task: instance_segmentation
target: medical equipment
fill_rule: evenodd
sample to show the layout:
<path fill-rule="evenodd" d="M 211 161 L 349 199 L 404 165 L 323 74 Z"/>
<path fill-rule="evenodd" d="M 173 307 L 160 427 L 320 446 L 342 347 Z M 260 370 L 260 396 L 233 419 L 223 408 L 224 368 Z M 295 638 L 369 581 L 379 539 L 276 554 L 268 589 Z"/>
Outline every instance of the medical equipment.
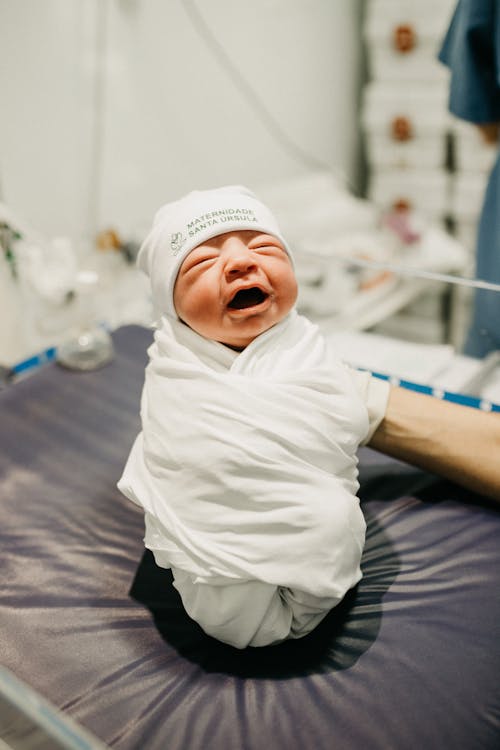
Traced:
<path fill-rule="evenodd" d="M 77 274 L 76 283 L 76 291 L 79 306 L 78 315 L 78 324 L 76 332 L 72 335 L 58 347 L 56 359 L 62 365 L 70 369 L 81 370 L 92 370 L 105 365 L 113 358 L 114 352 L 111 336 L 105 328 L 96 320 L 96 302 L 95 295 L 99 280 L 98 274 L 94 271 L 82 271 Z"/>

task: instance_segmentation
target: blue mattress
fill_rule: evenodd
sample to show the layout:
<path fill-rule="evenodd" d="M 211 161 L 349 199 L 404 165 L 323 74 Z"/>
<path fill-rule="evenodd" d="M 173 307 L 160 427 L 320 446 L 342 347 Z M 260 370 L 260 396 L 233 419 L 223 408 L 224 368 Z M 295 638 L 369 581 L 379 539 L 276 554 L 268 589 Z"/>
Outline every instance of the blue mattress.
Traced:
<path fill-rule="evenodd" d="M 362 582 L 310 637 L 271 648 L 238 651 L 208 638 L 185 613 L 167 571 L 158 569 L 143 548 L 142 512 L 122 497 L 115 486 L 139 426 L 138 408 L 150 331 L 130 325 L 115 332 L 116 359 L 109 365 L 93 373 L 74 373 L 52 364 L 0 393 L 0 531 L 2 569 L 0 592 L 0 662 L 111 747 L 127 750 L 296 750 L 361 750 L 496 750 L 500 745 L 500 512 L 491 503 L 458 487 L 364 448 L 360 453 L 362 506 L 368 523 Z"/>

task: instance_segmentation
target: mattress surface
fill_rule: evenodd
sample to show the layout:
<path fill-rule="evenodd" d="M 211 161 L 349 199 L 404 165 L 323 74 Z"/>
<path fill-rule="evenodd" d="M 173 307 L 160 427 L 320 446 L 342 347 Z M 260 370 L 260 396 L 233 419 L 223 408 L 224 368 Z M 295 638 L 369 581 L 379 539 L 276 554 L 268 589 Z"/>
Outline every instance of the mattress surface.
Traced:
<path fill-rule="evenodd" d="M 93 373 L 75 373 L 52 364 L 0 393 L 0 535 L 2 567 L 0 589 L 0 662 L 112 747 L 128 750 L 322 749 L 495 750 L 500 746 L 500 512 L 489 501 L 367 449 L 360 450 L 362 507 L 368 523 L 362 582 L 311 636 L 276 647 L 238 651 L 208 638 L 184 613 L 168 571 L 158 569 L 143 548 L 143 514 L 117 491 L 116 484 L 139 426 L 139 399 L 150 332 L 134 325 L 115 331 L 116 360 Z"/>

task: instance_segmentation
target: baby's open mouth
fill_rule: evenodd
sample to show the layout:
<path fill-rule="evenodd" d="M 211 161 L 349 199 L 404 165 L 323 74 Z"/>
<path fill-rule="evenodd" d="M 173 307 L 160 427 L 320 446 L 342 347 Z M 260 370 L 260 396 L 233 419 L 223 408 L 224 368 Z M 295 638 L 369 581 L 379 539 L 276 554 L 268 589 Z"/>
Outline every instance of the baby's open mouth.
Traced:
<path fill-rule="evenodd" d="M 267 298 L 267 294 L 257 287 L 250 287 L 250 288 L 239 290 L 229 302 L 228 307 L 234 309 L 243 309 L 261 304 Z"/>

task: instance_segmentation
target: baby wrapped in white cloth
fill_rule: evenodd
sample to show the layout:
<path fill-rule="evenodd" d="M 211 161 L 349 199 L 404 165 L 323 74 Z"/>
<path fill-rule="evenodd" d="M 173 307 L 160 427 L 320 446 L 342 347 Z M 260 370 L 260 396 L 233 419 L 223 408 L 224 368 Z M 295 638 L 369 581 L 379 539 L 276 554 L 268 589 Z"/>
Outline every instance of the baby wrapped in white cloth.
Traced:
<path fill-rule="evenodd" d="M 145 542 L 160 567 L 171 568 L 186 611 L 207 633 L 238 648 L 267 645 L 308 634 L 361 578 L 360 564 L 366 527 L 357 496 L 357 448 L 368 441 L 384 415 L 389 387 L 365 373 L 353 372 L 337 359 L 316 327 L 295 311 L 296 286 L 291 253 L 271 213 L 246 188 L 230 187 L 196 192 L 160 210 L 139 255 L 139 264 L 150 276 L 158 323 L 149 355 L 141 404 L 142 430 L 134 444 L 118 487 L 145 510 Z"/>

